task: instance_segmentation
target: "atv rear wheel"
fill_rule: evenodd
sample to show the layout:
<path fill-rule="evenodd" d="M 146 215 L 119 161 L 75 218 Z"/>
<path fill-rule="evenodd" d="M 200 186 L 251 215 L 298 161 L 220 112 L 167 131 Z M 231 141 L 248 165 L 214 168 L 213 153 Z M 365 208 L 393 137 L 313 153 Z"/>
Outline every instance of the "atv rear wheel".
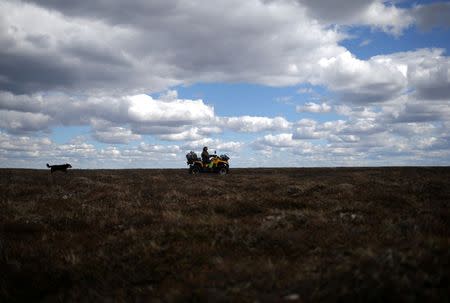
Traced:
<path fill-rule="evenodd" d="M 191 174 L 195 175 L 200 173 L 200 168 L 197 166 L 195 166 L 191 168 Z"/>

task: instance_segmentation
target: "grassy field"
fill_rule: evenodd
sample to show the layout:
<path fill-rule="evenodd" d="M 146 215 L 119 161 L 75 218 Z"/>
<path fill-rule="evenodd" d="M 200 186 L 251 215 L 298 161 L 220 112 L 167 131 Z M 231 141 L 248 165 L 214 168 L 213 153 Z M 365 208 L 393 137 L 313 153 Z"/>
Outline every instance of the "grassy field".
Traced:
<path fill-rule="evenodd" d="M 51 173 L 43 170 L 0 169 L 0 302 L 78 302 L 82 301 L 137 302 L 265 302 L 358 301 L 371 302 L 398 301 L 449 302 L 450 244 L 450 168 L 312 168 L 308 169 L 234 169 L 228 176 L 208 175 L 191 176 L 184 170 L 72 170 L 67 173 Z"/>

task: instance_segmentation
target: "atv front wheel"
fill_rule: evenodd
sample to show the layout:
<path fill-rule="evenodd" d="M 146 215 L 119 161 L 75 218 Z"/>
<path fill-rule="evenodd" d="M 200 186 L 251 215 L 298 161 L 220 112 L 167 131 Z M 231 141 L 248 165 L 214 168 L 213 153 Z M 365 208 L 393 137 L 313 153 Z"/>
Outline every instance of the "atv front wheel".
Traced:
<path fill-rule="evenodd" d="M 219 174 L 222 175 L 226 175 L 228 172 L 227 168 L 223 166 L 224 167 L 221 167 L 218 171 Z"/>

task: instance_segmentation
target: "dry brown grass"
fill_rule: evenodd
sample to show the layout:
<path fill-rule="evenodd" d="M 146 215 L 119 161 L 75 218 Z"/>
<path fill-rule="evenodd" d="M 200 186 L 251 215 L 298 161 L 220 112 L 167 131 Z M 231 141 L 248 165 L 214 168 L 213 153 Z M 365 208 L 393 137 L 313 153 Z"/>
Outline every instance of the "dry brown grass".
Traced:
<path fill-rule="evenodd" d="M 204 302 L 353 301 L 449 301 L 450 220 L 449 215 L 450 187 L 450 168 L 407 168 L 325 169 L 237 169 L 227 176 L 209 175 L 191 176 L 184 170 L 72 170 L 66 174 L 35 170 L 0 169 L 0 302 L 68 302 L 91 301 L 181 302 L 188 301 Z"/>

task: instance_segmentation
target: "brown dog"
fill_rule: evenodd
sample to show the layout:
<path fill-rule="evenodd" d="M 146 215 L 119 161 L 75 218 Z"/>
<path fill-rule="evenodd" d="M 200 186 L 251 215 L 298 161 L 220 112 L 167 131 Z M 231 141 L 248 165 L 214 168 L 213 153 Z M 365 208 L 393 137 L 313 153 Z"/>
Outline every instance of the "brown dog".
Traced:
<path fill-rule="evenodd" d="M 67 163 L 62 165 L 49 165 L 47 162 L 47 167 L 51 169 L 51 173 L 53 173 L 55 171 L 62 171 L 66 173 L 68 168 L 72 168 L 72 166 L 71 165 Z"/>

